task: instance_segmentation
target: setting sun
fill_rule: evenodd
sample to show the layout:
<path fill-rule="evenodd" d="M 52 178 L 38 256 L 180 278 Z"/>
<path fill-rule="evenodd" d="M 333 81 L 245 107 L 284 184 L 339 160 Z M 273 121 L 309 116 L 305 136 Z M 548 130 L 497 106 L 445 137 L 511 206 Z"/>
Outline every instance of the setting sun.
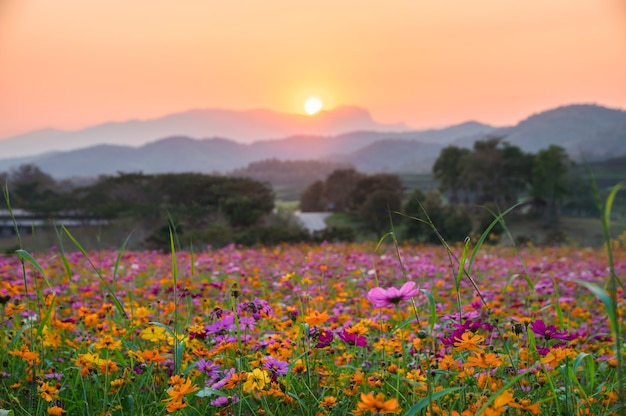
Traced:
<path fill-rule="evenodd" d="M 322 109 L 323 105 L 322 101 L 319 98 L 315 97 L 311 97 L 306 100 L 304 107 L 305 111 L 308 115 L 313 115 L 317 113 Z"/>

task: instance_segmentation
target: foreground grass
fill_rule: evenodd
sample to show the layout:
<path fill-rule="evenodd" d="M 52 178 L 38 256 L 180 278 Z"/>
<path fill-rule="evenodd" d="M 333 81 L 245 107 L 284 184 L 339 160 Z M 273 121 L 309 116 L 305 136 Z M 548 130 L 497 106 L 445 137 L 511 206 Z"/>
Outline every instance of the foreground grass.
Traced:
<path fill-rule="evenodd" d="M 303 245 L 258 249 L 228 248 L 198 253 L 180 252 L 172 256 L 154 252 L 103 251 L 65 254 L 55 249 L 30 258 L 27 252 L 0 260 L 0 374 L 0 414 L 139 415 L 190 414 L 356 415 L 401 413 L 438 415 L 621 414 L 614 333 L 599 295 L 607 279 L 607 260 L 603 250 L 570 248 L 526 248 L 519 253 L 509 248 L 485 248 L 461 269 L 442 247 L 375 247 L 369 244 Z M 399 287 L 408 280 L 415 282 L 420 291 L 412 300 L 400 300 L 392 307 L 374 308 L 367 296 L 371 288 Z M 622 277 L 626 271 L 626 250 L 617 243 L 614 252 L 615 272 Z M 618 313 L 624 313 L 624 290 L 618 288 Z M 464 259 L 461 246 L 452 250 L 456 259 Z M 618 323 L 624 332 L 623 314 Z"/>

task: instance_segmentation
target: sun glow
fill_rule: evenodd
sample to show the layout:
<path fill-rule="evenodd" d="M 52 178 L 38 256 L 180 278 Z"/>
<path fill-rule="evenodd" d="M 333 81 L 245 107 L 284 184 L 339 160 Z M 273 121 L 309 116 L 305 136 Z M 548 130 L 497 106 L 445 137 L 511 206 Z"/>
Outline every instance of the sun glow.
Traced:
<path fill-rule="evenodd" d="M 304 106 L 305 112 L 309 115 L 314 115 L 320 111 L 323 108 L 323 104 L 321 100 L 317 97 L 309 97 L 306 101 Z"/>

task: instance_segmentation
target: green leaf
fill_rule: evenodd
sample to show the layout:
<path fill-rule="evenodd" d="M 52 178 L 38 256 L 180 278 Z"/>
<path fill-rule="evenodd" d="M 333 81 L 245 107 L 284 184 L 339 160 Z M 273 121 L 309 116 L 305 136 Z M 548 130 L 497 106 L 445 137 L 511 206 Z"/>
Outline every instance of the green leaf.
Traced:
<path fill-rule="evenodd" d="M 516 376 L 511 379 L 501 388 L 496 392 L 490 396 L 488 400 L 476 414 L 478 416 L 482 414 L 495 400 L 498 397 L 522 378 L 527 374 L 523 373 Z"/>
<path fill-rule="evenodd" d="M 0 409 L 0 416 L 14 416 L 15 414 L 13 410 Z"/>
<path fill-rule="evenodd" d="M 535 289 L 535 288 L 533 283 L 529 276 L 525 274 L 513 274 L 508 280 L 506 284 L 503 289 L 503 292 L 505 292 L 513 281 L 518 278 L 523 278 L 534 293 Z"/>
<path fill-rule="evenodd" d="M 91 266 L 98 276 L 101 282 L 107 290 L 108 294 L 111 296 L 112 300 L 118 311 L 124 318 L 128 318 L 128 315 L 124 309 L 120 301 L 114 292 L 103 277 L 100 268 L 99 270 L 91 260 L 86 251 L 82 246 L 77 240 L 63 224 L 62 228 L 63 230 L 72 242 L 85 257 Z"/>
<path fill-rule="evenodd" d="M 601 300 L 605 307 L 608 316 L 610 321 L 611 328 L 614 334 L 617 334 L 618 327 L 617 324 L 617 315 L 616 306 L 613 302 L 609 294 L 605 290 L 598 286 L 592 283 L 576 279 L 573 281 L 586 288 L 594 294 L 597 298 Z"/>
<path fill-rule="evenodd" d="M 198 397 L 202 397 L 221 396 L 226 396 L 228 395 L 223 392 L 218 390 L 211 389 L 207 387 L 205 387 L 197 392 L 195 395 Z"/>
<path fill-rule="evenodd" d="M 516 208 L 524 202 L 521 202 L 514 205 L 508 209 L 497 216 L 493 212 L 495 218 L 481 235 L 477 243 L 472 252 L 467 269 L 467 275 L 471 274 L 471 269 L 474 262 L 475 258 L 479 251 L 485 240 L 488 236 L 490 232 L 498 223 L 502 222 L 503 218 L 511 211 Z"/>
<path fill-rule="evenodd" d="M 404 415 L 407 416 L 413 416 L 417 414 L 427 407 L 430 403 L 435 401 L 449 394 L 461 389 L 461 387 L 455 387 L 453 388 L 449 388 L 438 391 L 434 393 L 429 397 L 425 397 L 409 409 Z"/>
<path fill-rule="evenodd" d="M 436 311 L 436 303 L 431 291 L 430 291 L 426 289 L 420 289 L 420 291 L 426 295 L 429 301 L 431 316 L 431 335 L 432 335 L 437 318 Z"/>
<path fill-rule="evenodd" d="M 51 288 L 51 286 L 42 267 L 41 266 L 27 251 L 22 249 L 17 249 L 16 253 L 21 260 L 25 260 L 27 261 L 40 273 L 44 280 L 48 288 Z"/>

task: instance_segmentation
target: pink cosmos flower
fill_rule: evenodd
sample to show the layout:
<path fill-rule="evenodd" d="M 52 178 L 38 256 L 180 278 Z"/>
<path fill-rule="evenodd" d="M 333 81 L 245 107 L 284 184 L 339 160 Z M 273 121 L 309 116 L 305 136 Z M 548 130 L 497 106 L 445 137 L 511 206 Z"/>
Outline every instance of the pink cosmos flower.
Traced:
<path fill-rule="evenodd" d="M 391 307 L 403 301 L 411 298 L 419 293 L 419 289 L 415 288 L 415 282 L 409 281 L 403 285 L 400 289 L 393 287 L 386 289 L 379 287 L 374 288 L 369 291 L 367 296 L 375 308 Z"/>

